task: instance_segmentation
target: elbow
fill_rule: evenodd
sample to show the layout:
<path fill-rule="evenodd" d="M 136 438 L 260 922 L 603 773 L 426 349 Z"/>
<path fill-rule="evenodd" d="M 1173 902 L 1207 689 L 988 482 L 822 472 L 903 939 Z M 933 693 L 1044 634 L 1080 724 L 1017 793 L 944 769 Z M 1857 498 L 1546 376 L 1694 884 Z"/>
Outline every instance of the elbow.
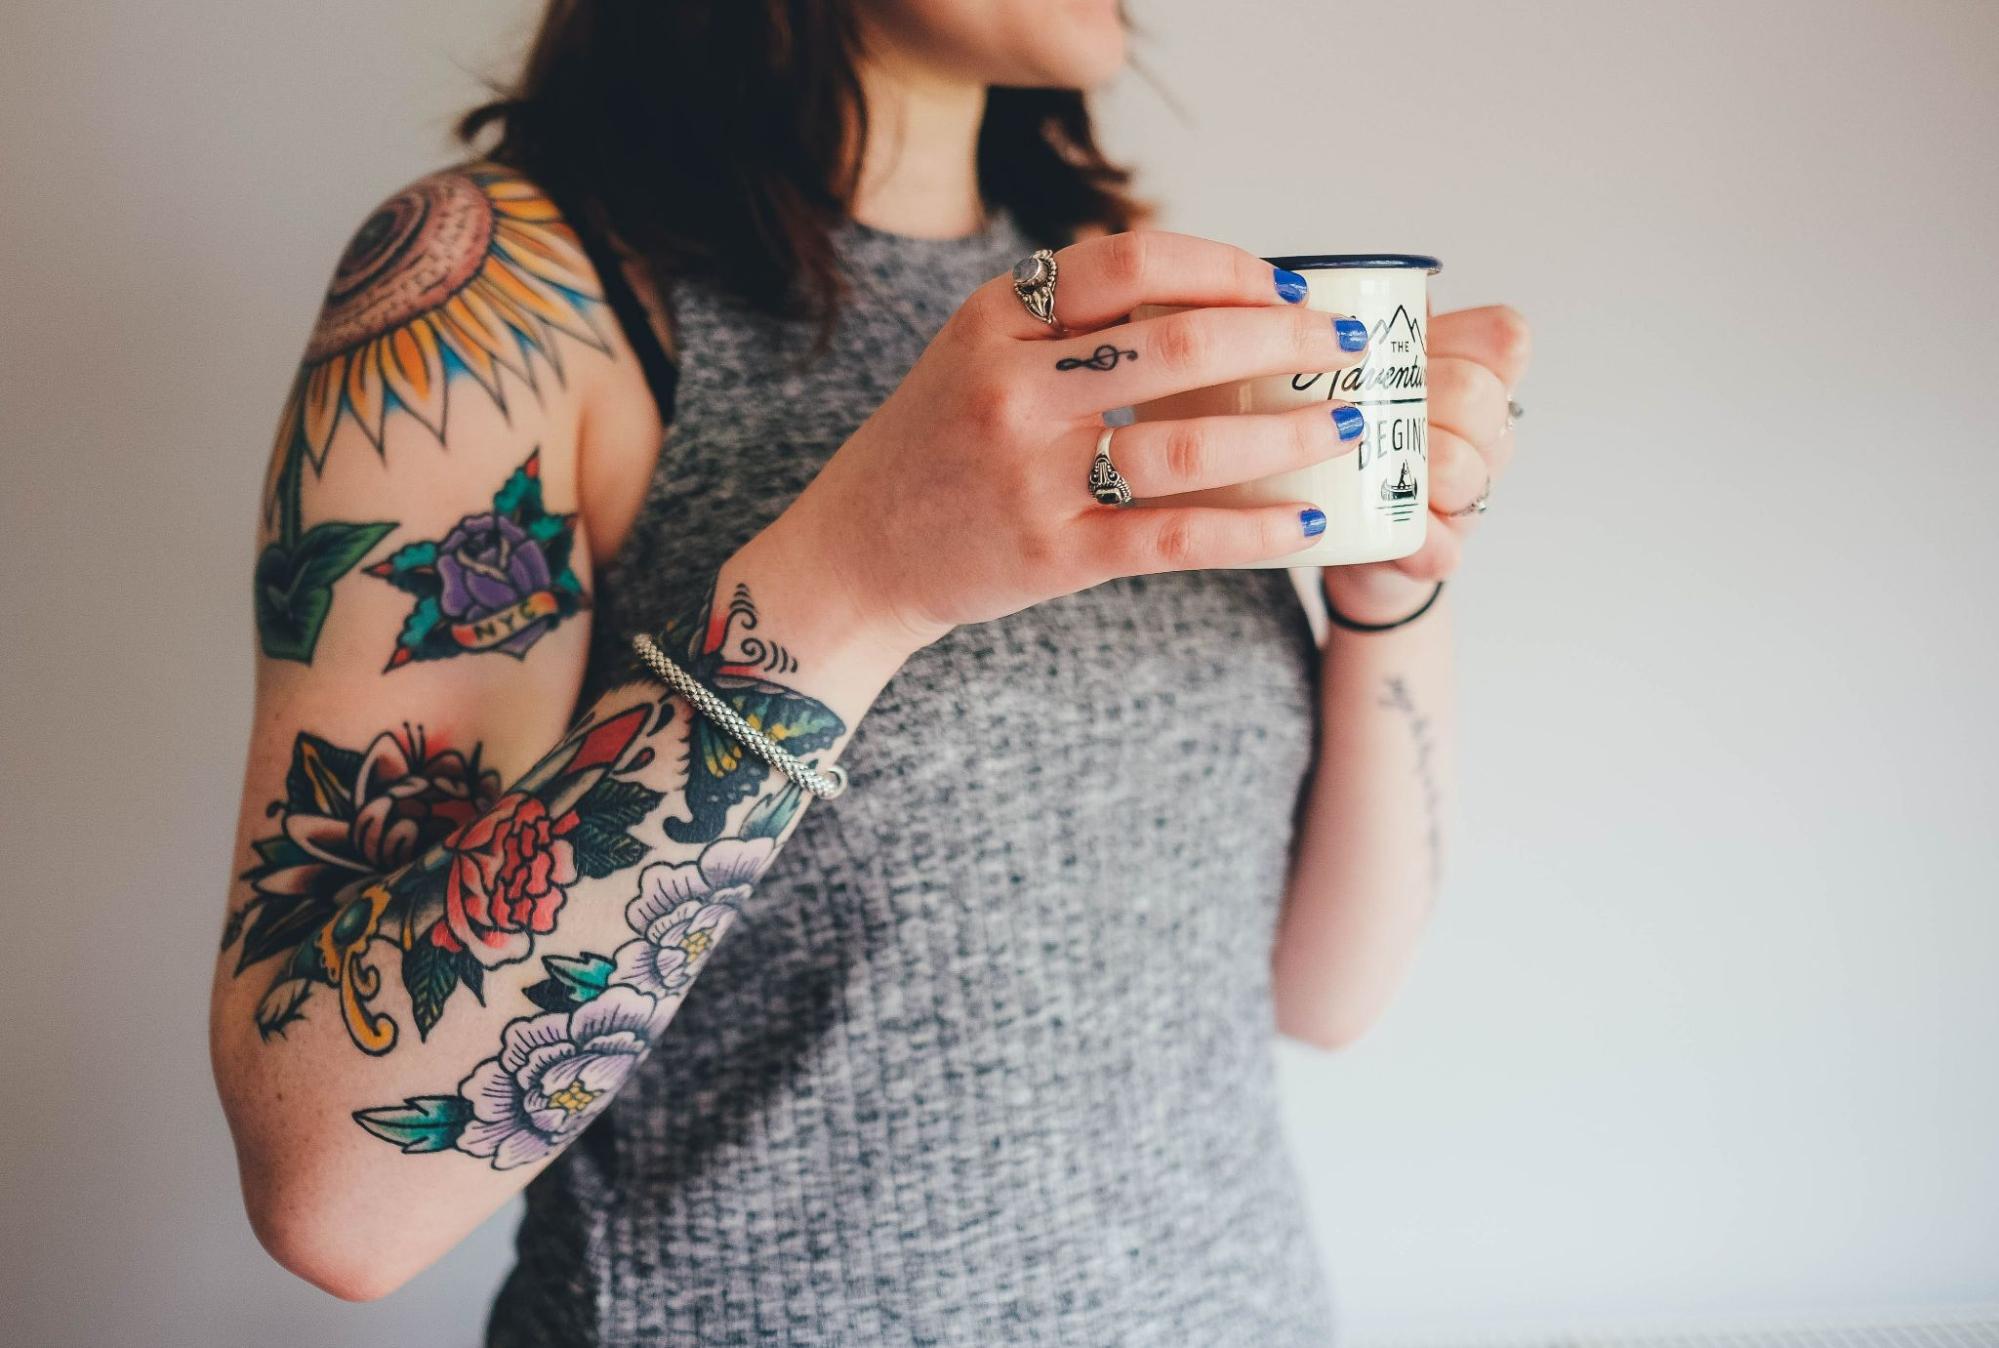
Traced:
<path fill-rule="evenodd" d="M 244 1210 L 255 1235 L 270 1257 L 291 1274 L 333 1296 L 349 1302 L 376 1301 L 391 1295 L 419 1274 L 442 1252 L 423 1237 L 426 1224 L 417 1213 L 337 1167 L 313 1163 L 313 1149 L 296 1149 L 278 1155 L 238 1137 L 238 1164 Z"/>
<path fill-rule="evenodd" d="M 1350 1047 L 1371 1029 L 1378 1020 L 1378 1015 L 1349 1013 L 1334 1014 L 1278 1016 L 1277 1027 L 1282 1035 L 1297 1042 L 1324 1052 L 1334 1052 Z"/>
<path fill-rule="evenodd" d="M 351 1161 L 341 1147 L 326 1136 L 298 1129 L 294 1112 L 281 1107 L 282 1096 L 244 1082 L 239 1061 L 219 1032 L 212 1039 L 212 1067 L 234 1147 L 243 1209 L 256 1238 L 273 1260 L 294 1275 L 342 1301 L 365 1302 L 388 1297 L 420 1273 L 443 1252 L 433 1226 L 411 1207 L 407 1186 L 391 1193 Z"/>
<path fill-rule="evenodd" d="M 1357 1042 L 1379 1023 L 1390 999 L 1391 989 L 1382 985 L 1358 986 L 1352 978 L 1333 979 L 1317 973 L 1309 981 L 1279 966 L 1272 986 L 1276 1028 L 1285 1037 L 1326 1053 L 1345 1049 Z"/>
<path fill-rule="evenodd" d="M 420 1266 L 400 1266 L 364 1241 L 340 1233 L 327 1215 L 276 1190 L 276 1186 L 245 1186 L 245 1207 L 254 1233 L 271 1258 L 293 1275 L 335 1297 L 350 1302 L 378 1301 L 397 1291 L 420 1271 Z"/>

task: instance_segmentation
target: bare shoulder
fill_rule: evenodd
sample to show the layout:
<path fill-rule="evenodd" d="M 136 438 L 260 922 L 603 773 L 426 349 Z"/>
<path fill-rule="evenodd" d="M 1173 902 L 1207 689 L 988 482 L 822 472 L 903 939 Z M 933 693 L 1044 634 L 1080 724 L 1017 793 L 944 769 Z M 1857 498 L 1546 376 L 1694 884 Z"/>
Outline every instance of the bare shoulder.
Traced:
<path fill-rule="evenodd" d="M 441 441 L 448 436 L 453 386 L 468 383 L 504 411 L 523 398 L 538 400 L 563 385 L 569 361 L 578 347 L 610 356 L 615 336 L 599 280 L 574 230 L 546 194 L 525 176 L 498 164 L 478 162 L 445 169 L 412 182 L 379 204 L 355 231 L 333 270 L 279 432 L 279 452 L 298 451 L 322 465 L 338 431 L 350 424 L 379 450 L 394 420 L 407 417 Z"/>
<path fill-rule="evenodd" d="M 545 190 L 513 168 L 483 160 L 447 168 L 409 183 L 368 212 L 337 258 L 276 428 L 260 524 L 257 621 L 266 656 L 311 665 L 324 627 L 338 646 L 346 618 L 363 621 L 375 591 L 347 579 L 365 573 L 412 592 L 433 580 L 409 546 L 362 572 L 363 562 L 400 530 L 410 544 L 443 539 L 460 518 L 497 512 L 521 528 L 543 528 L 566 556 L 580 494 L 585 425 L 607 420 L 607 405 L 645 401 L 644 387 L 583 242 Z M 433 638 L 445 627 L 420 620 L 405 621 L 390 666 L 451 653 Z M 554 586 L 558 619 L 584 608 L 583 570 L 572 587 Z"/>

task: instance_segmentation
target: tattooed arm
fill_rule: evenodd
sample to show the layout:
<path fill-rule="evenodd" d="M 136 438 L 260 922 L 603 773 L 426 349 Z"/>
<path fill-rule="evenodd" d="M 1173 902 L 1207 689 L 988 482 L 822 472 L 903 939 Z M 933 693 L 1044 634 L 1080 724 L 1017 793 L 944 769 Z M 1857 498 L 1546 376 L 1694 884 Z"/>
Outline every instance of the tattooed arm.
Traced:
<path fill-rule="evenodd" d="M 418 182 L 368 219 L 341 260 L 278 433 L 257 547 L 258 703 L 240 816 L 237 868 L 212 999 L 211 1052 L 253 1226 L 281 1263 L 337 1295 L 366 1298 L 394 1289 L 504 1201 L 598 1114 L 659 1033 L 805 803 L 794 789 L 649 683 L 613 692 L 566 733 L 588 646 L 591 520 L 576 512 L 586 428 L 619 421 L 645 393 L 573 236 L 529 183 L 478 165 Z M 661 616 L 674 655 L 807 759 L 828 762 L 901 658 L 805 578 L 821 575 L 772 537 L 753 542 L 727 563 L 697 612 Z"/>
<path fill-rule="evenodd" d="M 1277 941 L 1273 975 L 1278 1024 L 1283 1033 L 1322 1048 L 1344 1047 L 1373 1025 L 1399 985 L 1426 923 L 1441 878 L 1452 777 L 1451 629 L 1447 595 L 1423 618 L 1403 630 L 1359 635 L 1332 628 L 1324 652 L 1320 694 L 1322 741 L 1299 832 L 1291 881 Z"/>
<path fill-rule="evenodd" d="M 584 663 L 592 536 L 616 526 L 610 506 L 576 519 L 581 462 L 616 463 L 592 437 L 628 419 L 636 362 L 601 325 L 595 280 L 568 230 L 528 183 L 478 167 L 419 183 L 367 222 L 342 261 L 279 438 L 258 565 L 259 693 L 239 834 L 240 871 L 214 987 L 211 1048 L 253 1223 L 285 1265 L 342 1296 L 383 1294 L 431 1261 L 579 1134 L 659 1037 L 705 958 L 805 805 L 777 776 L 651 685 L 613 692 L 563 735 Z M 1150 232 L 1089 239 L 1059 251 L 1067 329 L 1059 337 L 1024 307 L 1010 275 L 993 278 L 967 298 L 898 385 L 776 520 L 725 563 L 703 602 L 664 633 L 682 662 L 795 752 L 825 764 L 906 655 L 950 631 L 1121 576 L 1275 560 L 1308 543 L 1317 513 L 1297 503 L 1107 511 L 1084 491 L 1072 467 L 1110 409 L 1241 378 L 1358 361 L 1260 258 L 1214 241 Z M 1304 417 L 1147 423 L 1120 442 L 1134 491 L 1162 496 L 1322 460 L 1338 451 L 1322 413 Z M 1199 307 L 1126 325 L 1146 302 Z"/>
<path fill-rule="evenodd" d="M 1440 882 L 1452 785 L 1451 622 L 1448 596 L 1410 626 L 1369 634 L 1332 629 L 1324 651 L 1321 704 L 1324 739 L 1299 838 L 1273 969 L 1279 1028 L 1327 1049 L 1348 1044 L 1377 1019 L 1406 970 Z M 1429 334 L 1430 433 L 1428 443 L 1431 513 L 1422 550 L 1396 562 L 1325 569 L 1322 578 L 1329 599 L 1340 612 L 1360 622 L 1391 622 L 1416 610 L 1438 580 L 1452 573 L 1481 514 L 1477 509 L 1515 450 L 1510 395 L 1527 369 L 1531 339 L 1525 320 L 1509 307 L 1493 306 L 1434 315 Z"/>

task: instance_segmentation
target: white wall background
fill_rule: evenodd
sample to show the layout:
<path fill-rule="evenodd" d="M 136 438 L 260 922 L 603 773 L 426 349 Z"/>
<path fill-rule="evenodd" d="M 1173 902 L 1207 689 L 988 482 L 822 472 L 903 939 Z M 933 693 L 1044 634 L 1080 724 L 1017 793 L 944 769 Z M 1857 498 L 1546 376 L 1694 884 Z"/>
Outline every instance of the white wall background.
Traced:
<path fill-rule="evenodd" d="M 1507 298 L 1538 324 L 1525 444 L 1461 579 L 1464 828 L 1435 931 L 1403 999 L 1375 1036 L 1337 1058 L 1287 1051 L 1290 1124 L 1355 1335 L 1999 1301 L 1999 716 L 1994 715 L 1999 277 L 1999 8 L 1985 0 L 1357 5 L 1139 0 L 1145 57 L 1192 119 L 1134 80 L 1108 100 L 1109 139 L 1171 206 L 1166 223 L 1272 251 L 1390 246 L 1442 254 L 1439 307 Z M 11 1342 L 84 1345 L 473 1343 L 507 1246 L 497 1224 L 386 1304 L 343 1307 L 276 1271 L 243 1225 L 200 1028 L 249 697 L 247 535 L 268 431 L 327 266 L 369 204 L 440 158 L 444 125 L 517 39 L 526 0 L 349 0 L 338 6 L 104 1 L 11 10 L 0 79 L 0 444 L 4 444 L 4 855 L 0 1286 Z"/>

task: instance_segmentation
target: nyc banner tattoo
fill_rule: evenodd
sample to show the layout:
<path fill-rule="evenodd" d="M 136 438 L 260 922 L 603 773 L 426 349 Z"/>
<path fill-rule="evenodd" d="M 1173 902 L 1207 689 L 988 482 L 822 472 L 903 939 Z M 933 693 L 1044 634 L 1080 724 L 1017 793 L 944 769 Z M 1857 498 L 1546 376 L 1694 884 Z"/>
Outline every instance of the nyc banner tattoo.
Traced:
<path fill-rule="evenodd" d="M 464 517 L 442 540 L 410 544 L 367 571 L 417 598 L 386 667 L 391 671 L 413 661 L 442 659 L 466 653 L 495 651 L 521 658 L 532 645 L 562 621 L 588 606 L 588 597 L 571 565 L 576 516 L 550 514 L 544 507 L 537 452 L 515 471 L 494 497 L 491 510 Z"/>

